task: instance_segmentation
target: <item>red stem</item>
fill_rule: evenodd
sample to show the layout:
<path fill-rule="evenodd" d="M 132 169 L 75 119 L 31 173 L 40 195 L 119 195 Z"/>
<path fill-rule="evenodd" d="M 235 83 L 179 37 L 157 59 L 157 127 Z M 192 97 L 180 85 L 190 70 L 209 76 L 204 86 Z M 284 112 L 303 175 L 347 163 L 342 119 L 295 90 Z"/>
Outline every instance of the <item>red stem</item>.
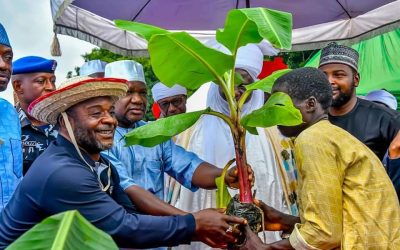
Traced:
<path fill-rule="evenodd" d="M 247 165 L 246 153 L 245 144 L 245 131 L 244 133 L 240 133 L 238 137 L 235 141 L 235 148 L 236 162 L 238 171 L 239 181 L 239 196 L 240 202 L 245 203 L 253 203 L 253 199 L 251 189 L 251 187 L 248 176 Z"/>

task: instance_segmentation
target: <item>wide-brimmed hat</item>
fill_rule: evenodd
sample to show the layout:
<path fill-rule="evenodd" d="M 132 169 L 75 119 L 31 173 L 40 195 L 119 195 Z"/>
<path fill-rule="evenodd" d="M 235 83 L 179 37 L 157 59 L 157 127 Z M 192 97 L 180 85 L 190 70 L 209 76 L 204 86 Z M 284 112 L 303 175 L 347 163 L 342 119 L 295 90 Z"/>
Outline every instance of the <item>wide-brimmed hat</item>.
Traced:
<path fill-rule="evenodd" d="M 80 77 L 76 77 L 68 80 L 61 85 L 60 88 L 45 95 L 40 97 L 31 103 L 28 108 L 28 113 L 37 120 L 51 124 L 56 124 L 59 115 L 71 107 L 83 101 L 96 97 L 108 96 L 116 100 L 125 95 L 128 88 L 126 81 L 127 80 L 114 78 L 102 78 Z"/>

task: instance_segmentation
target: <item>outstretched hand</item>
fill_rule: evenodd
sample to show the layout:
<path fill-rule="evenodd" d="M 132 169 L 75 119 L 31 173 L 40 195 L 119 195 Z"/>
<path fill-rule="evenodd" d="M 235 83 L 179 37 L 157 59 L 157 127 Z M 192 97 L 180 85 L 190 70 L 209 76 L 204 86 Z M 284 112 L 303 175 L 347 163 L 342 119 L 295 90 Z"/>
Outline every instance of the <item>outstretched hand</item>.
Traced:
<path fill-rule="evenodd" d="M 226 248 L 228 243 L 235 243 L 240 236 L 241 232 L 231 225 L 235 224 L 244 225 L 246 224 L 246 220 L 242 218 L 227 215 L 223 214 L 223 210 L 211 209 L 205 209 L 198 212 L 193 213 L 196 223 L 196 228 L 194 240 L 198 240 L 214 248 Z"/>
<path fill-rule="evenodd" d="M 389 146 L 388 153 L 390 159 L 395 159 L 400 158 L 400 131 L 399 131 Z"/>
<path fill-rule="evenodd" d="M 228 170 L 228 171 L 225 177 L 225 183 L 226 183 L 228 187 L 237 189 L 239 188 L 239 184 L 238 171 L 237 166 L 235 166 Z M 254 173 L 250 165 L 247 165 L 248 178 L 251 185 L 252 187 L 254 184 Z"/>
<path fill-rule="evenodd" d="M 264 218 L 265 230 L 268 231 L 282 231 L 290 233 L 293 229 L 295 224 L 300 222 L 300 221 L 299 217 L 294 216 L 283 213 L 267 205 L 263 202 L 260 200 L 254 199 L 254 203 L 259 207 L 261 208 L 264 214 Z"/>
<path fill-rule="evenodd" d="M 247 224 L 244 228 L 244 233 L 246 238 L 244 243 L 245 244 L 241 245 L 240 250 L 259 250 L 266 249 L 266 245 L 261 240 L 255 233 L 251 231 L 250 227 Z"/>

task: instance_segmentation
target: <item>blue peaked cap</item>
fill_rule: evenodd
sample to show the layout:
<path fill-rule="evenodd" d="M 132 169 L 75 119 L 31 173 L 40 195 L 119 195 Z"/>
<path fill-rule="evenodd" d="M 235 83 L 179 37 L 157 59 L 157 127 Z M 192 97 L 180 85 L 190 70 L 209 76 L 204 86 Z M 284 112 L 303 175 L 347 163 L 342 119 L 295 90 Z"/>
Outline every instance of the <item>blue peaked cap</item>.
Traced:
<path fill-rule="evenodd" d="M 28 56 L 19 59 L 13 62 L 13 75 L 22 74 L 34 73 L 39 72 L 54 73 L 55 70 L 57 66 L 57 62 L 55 60 L 51 59 L 46 59 L 41 57 L 35 56 Z"/>
<path fill-rule="evenodd" d="M 0 44 L 3 45 L 4 45 L 11 48 L 11 47 L 8 37 L 7 33 L 3 25 L 0 22 Z"/>

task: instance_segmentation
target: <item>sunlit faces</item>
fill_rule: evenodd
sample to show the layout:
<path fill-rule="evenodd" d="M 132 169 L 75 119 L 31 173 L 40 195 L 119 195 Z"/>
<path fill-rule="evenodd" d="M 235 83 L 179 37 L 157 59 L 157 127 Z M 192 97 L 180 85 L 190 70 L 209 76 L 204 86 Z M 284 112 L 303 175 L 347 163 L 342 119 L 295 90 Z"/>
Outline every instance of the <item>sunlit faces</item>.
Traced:
<path fill-rule="evenodd" d="M 12 68 L 13 52 L 11 48 L 7 46 L 3 45 L 0 45 L 0 91 L 2 91 L 6 90 L 9 81 L 11 76 Z"/>
<path fill-rule="evenodd" d="M 162 116 L 166 117 L 183 113 L 187 112 L 186 111 L 186 95 L 176 95 L 174 96 L 173 96 L 161 99 L 157 102 L 160 108 Z"/>
<path fill-rule="evenodd" d="M 29 104 L 33 101 L 39 97 L 44 95 L 56 89 L 55 85 L 56 77 L 54 73 L 46 73 L 42 72 L 40 73 L 36 73 L 16 75 L 13 76 L 13 85 L 14 89 L 18 96 L 19 100 L 27 104 Z"/>
<path fill-rule="evenodd" d="M 350 67 L 346 65 L 342 64 L 327 64 L 320 67 L 319 69 L 323 71 L 331 84 L 332 88 L 333 99 L 331 107 L 339 107 L 347 103 L 355 94 L 355 89 L 359 83 L 359 75 Z"/>
<path fill-rule="evenodd" d="M 67 113 L 70 118 L 71 123 L 78 145 L 90 154 L 94 154 L 111 148 L 113 144 L 114 133 L 117 125 L 117 120 L 115 117 L 115 111 L 113 100 L 109 97 L 95 97 L 80 103 L 70 108 Z"/>
<path fill-rule="evenodd" d="M 246 70 L 240 69 L 235 69 L 235 71 L 241 75 L 242 79 L 243 80 L 241 84 L 237 86 L 235 86 L 235 97 L 236 101 L 239 101 L 240 98 L 246 90 L 245 86 L 254 82 L 254 81 L 250 75 Z M 225 101 L 226 99 L 224 93 L 223 93 L 221 88 L 219 88 L 219 92 Z M 246 101 L 247 102 L 250 100 L 251 96 L 250 94 Z"/>
<path fill-rule="evenodd" d="M 147 89 L 145 83 L 138 81 L 128 81 L 128 90 L 126 96 L 122 98 L 115 104 L 115 108 L 116 116 L 121 127 L 129 128 L 133 126 L 135 122 L 139 121 L 143 119 L 146 111 L 147 103 Z"/>

